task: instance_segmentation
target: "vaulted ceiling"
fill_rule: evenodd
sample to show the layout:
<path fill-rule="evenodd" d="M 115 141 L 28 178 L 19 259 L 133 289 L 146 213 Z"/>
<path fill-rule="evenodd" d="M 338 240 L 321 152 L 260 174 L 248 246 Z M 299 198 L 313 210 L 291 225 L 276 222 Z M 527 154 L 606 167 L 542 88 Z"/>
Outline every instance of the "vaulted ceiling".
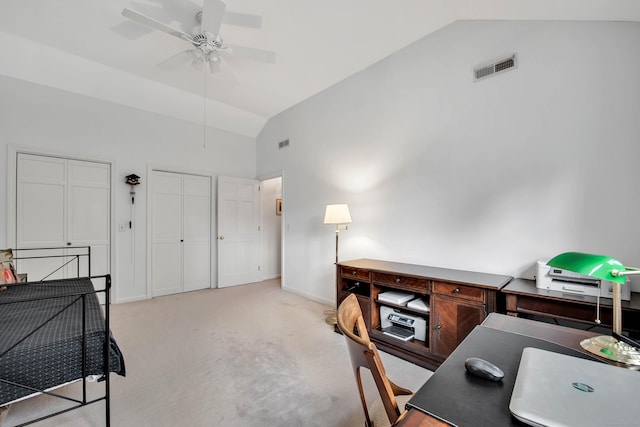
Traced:
<path fill-rule="evenodd" d="M 202 8 L 202 0 L 1 0 L 0 5 L 0 74 L 201 124 L 206 111 L 206 125 L 254 138 L 269 118 L 456 20 L 467 19 L 640 21 L 640 2 L 636 0 L 396 0 L 226 0 L 226 15 L 220 28 L 220 35 L 225 43 L 239 48 L 224 56 L 220 72 L 212 73 L 189 62 L 169 61 L 170 67 L 158 65 L 192 47 L 187 41 L 147 27 L 121 15 L 123 8 L 131 8 L 188 34 L 196 23 L 195 16 Z M 275 61 L 265 61 L 241 47 L 275 52 Z M 247 25 L 250 20 L 245 14 L 262 18 L 258 29 Z"/>

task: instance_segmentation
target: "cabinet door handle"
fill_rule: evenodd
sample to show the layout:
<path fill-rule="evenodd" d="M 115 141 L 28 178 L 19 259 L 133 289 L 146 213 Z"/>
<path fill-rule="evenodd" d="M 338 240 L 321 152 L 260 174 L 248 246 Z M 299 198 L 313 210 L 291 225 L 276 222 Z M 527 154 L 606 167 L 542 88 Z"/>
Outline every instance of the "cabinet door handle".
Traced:
<path fill-rule="evenodd" d="M 397 283 L 398 283 L 402 280 L 400 278 L 396 278 L 395 281 Z"/>
<path fill-rule="evenodd" d="M 355 270 L 353 270 L 352 273 L 352 275 L 356 275 L 357 271 Z"/>
<path fill-rule="evenodd" d="M 459 293 L 460 291 L 460 289 L 459 288 L 455 288 L 453 292 L 454 293 Z"/>

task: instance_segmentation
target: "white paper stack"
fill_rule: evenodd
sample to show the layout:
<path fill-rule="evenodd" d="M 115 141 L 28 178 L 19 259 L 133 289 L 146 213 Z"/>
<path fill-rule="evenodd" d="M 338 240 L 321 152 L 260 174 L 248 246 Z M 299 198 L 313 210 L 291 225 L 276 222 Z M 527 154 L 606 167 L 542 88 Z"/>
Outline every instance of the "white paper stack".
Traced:
<path fill-rule="evenodd" d="M 386 302 L 402 306 L 406 306 L 408 302 L 414 299 L 415 295 L 410 293 L 395 291 L 387 291 L 378 295 L 378 300 L 382 302 Z"/>
<path fill-rule="evenodd" d="M 415 310 L 418 311 L 426 313 L 430 312 L 430 308 L 429 304 L 425 302 L 422 298 L 418 298 L 408 302 L 407 307 Z"/>

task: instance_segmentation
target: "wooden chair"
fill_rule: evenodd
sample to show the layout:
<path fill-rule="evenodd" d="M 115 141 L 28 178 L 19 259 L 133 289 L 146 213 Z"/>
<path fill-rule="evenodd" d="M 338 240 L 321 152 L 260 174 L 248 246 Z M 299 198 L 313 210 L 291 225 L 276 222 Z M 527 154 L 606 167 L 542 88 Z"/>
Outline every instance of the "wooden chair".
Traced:
<path fill-rule="evenodd" d="M 337 324 L 345 337 L 364 412 L 366 420 L 365 427 L 373 427 L 366 401 L 362 383 L 361 368 L 368 368 L 371 372 L 380 395 L 387 417 L 392 425 L 401 415 L 395 396 L 412 394 L 412 392 L 396 385 L 387 378 L 380 356 L 376 347 L 370 340 L 358 301 L 354 294 L 350 294 L 339 306 L 337 314 Z"/>

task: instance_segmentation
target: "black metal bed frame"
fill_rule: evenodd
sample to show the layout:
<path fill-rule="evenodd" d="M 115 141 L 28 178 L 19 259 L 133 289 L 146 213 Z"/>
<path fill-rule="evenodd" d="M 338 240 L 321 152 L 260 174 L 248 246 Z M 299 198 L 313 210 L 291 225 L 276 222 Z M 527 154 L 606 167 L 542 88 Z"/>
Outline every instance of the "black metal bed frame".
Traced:
<path fill-rule="evenodd" d="M 14 261 L 27 260 L 52 259 L 61 258 L 63 262 L 61 265 L 53 270 L 39 281 L 44 281 L 49 277 L 75 261 L 76 263 L 76 274 L 75 278 L 80 278 L 80 265 L 81 257 L 86 257 L 87 263 L 87 277 L 91 277 L 91 246 L 66 246 L 64 247 L 42 248 L 20 248 L 12 249 L 14 256 Z M 19 256 L 19 254 L 24 252 L 28 253 L 32 251 L 59 251 L 63 253 L 52 255 L 45 255 Z M 64 251 L 70 251 L 87 251 L 84 253 L 79 253 L 65 254 Z"/>
<path fill-rule="evenodd" d="M 82 379 L 74 381 L 82 381 L 82 398 L 75 398 L 61 395 L 52 391 L 42 390 L 0 378 L 0 382 L 24 389 L 69 401 L 74 402 L 74 405 L 22 423 L 14 427 L 20 427 L 28 425 L 104 400 L 105 404 L 105 416 L 106 426 L 110 427 L 110 305 L 111 275 L 90 276 L 90 246 L 82 247 L 43 248 L 13 249 L 14 253 L 18 253 L 30 250 L 38 250 L 87 249 L 87 254 L 14 257 L 14 260 L 27 259 L 60 258 L 72 257 L 58 268 L 39 281 L 19 283 L 5 286 L 9 287 L 18 286 L 28 286 L 29 284 L 46 283 L 45 279 L 74 261 L 78 261 L 77 274 L 80 275 L 80 256 L 87 256 L 88 262 L 88 277 L 76 277 L 72 279 L 104 279 L 104 288 L 85 293 L 68 294 L 59 296 L 36 298 L 15 302 L 5 302 L 0 305 L 23 303 L 33 301 L 67 297 L 75 297 L 71 302 L 52 316 L 44 323 L 24 337 L 17 343 L 0 355 L 1 357 L 34 334 L 34 333 L 80 300 L 82 301 Z M 87 295 L 104 293 L 104 330 L 103 353 L 103 376 L 97 381 L 105 383 L 104 394 L 91 400 L 87 399 L 87 374 L 86 370 L 87 342 L 86 318 L 87 310 L 86 301 Z M 55 279 L 58 281 L 66 279 Z"/>

